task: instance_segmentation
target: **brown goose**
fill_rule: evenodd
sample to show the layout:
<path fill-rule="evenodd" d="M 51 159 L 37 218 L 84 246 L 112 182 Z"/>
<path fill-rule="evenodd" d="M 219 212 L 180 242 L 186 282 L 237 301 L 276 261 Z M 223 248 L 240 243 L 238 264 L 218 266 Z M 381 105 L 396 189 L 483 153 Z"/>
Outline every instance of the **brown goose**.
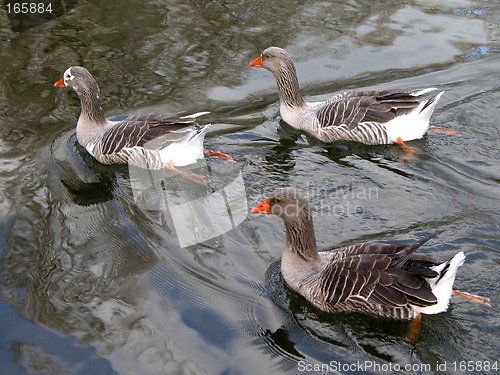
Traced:
<path fill-rule="evenodd" d="M 196 122 L 195 117 L 208 112 L 203 112 L 187 117 L 178 118 L 159 114 L 150 114 L 130 116 L 120 121 L 111 121 L 105 118 L 101 103 L 99 88 L 96 81 L 86 69 L 78 66 L 72 66 L 65 71 L 63 77 L 53 86 L 70 88 L 78 94 L 81 104 L 81 112 L 77 123 L 76 134 L 78 141 L 95 159 L 104 164 L 114 164 L 129 163 L 140 168 L 153 169 L 169 168 L 194 181 L 204 184 L 209 182 L 205 177 L 189 172 L 176 170 L 175 166 L 183 166 L 195 163 L 199 159 L 203 158 L 204 151 L 210 154 L 228 160 L 233 160 L 230 156 L 222 153 L 203 149 L 203 143 L 205 134 L 210 125 L 201 126 Z"/>
<path fill-rule="evenodd" d="M 318 252 L 316 242 L 310 208 L 306 200 L 293 188 L 281 188 L 274 191 L 270 197 L 252 209 L 251 213 L 272 214 L 282 217 L 286 228 L 286 246 L 281 262 L 281 270 L 286 283 L 320 309 L 329 312 L 352 311 L 362 311 L 374 313 L 381 316 L 399 319 L 410 319 L 418 317 L 420 313 L 429 314 L 436 314 L 447 310 L 452 292 L 453 283 L 458 269 L 465 261 L 464 253 L 460 252 L 447 262 L 440 262 L 430 257 L 413 253 L 431 238 L 443 231 L 438 231 L 411 244 L 366 243 L 350 246 L 334 251 Z M 485 303 L 484 297 L 468 295 L 480 298 Z"/>
<path fill-rule="evenodd" d="M 302 98 L 294 64 L 287 52 L 279 47 L 270 47 L 248 65 L 262 67 L 272 72 L 276 80 L 280 99 L 280 111 L 282 119 L 295 128 L 305 130 L 323 142 L 333 142 L 339 140 L 350 140 L 372 145 L 398 143 L 415 139 L 422 138 L 429 128 L 429 120 L 436 105 L 444 90 L 427 100 L 422 101 L 421 96 L 436 89 L 430 88 L 418 91 L 396 90 L 356 90 L 343 92 L 323 102 L 306 103 Z M 449 134 L 457 134 L 449 129 L 434 127 L 436 131 L 440 131 Z"/>

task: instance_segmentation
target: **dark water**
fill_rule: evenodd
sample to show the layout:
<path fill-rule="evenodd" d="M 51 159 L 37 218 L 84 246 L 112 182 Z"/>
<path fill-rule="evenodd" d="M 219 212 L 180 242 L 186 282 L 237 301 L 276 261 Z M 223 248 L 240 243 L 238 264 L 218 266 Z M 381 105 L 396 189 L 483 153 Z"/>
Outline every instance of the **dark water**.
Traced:
<path fill-rule="evenodd" d="M 463 368 L 472 360 L 474 373 L 499 373 L 486 367 L 500 358 L 499 262 L 500 258 L 499 198 L 500 8 L 498 1 L 335 1 L 207 1 L 79 2 L 70 12 L 53 21 L 18 32 L 11 31 L 5 9 L 0 9 L 0 224 L 0 374 L 258 374 L 339 371 L 343 373 L 472 373 Z M 324 250 L 365 241 L 413 240 L 436 229 L 446 229 L 421 251 L 444 260 L 463 250 L 468 260 L 458 273 L 456 288 L 491 297 L 491 308 L 454 299 L 448 312 L 424 317 L 419 340 L 410 344 L 402 339 L 408 324 L 359 314 L 324 314 L 287 289 L 279 274 L 279 261 L 284 245 L 284 225 L 276 218 L 246 214 L 278 185 L 299 187 L 312 205 L 319 247 Z M 157 205 L 148 190 L 142 204 L 136 197 L 132 172 L 125 166 L 101 166 L 76 144 L 74 133 L 80 104 L 75 94 L 52 87 L 69 65 L 82 65 L 91 71 L 99 83 L 107 116 L 146 112 L 181 114 L 210 111 L 200 122 L 213 124 L 206 139 L 206 147 L 232 154 L 237 164 L 209 158 L 198 170 L 214 179 L 216 193 L 225 190 L 200 224 L 177 220 L 187 206 Z M 416 88 L 437 87 L 445 92 L 432 119 L 433 124 L 453 128 L 460 134 L 454 137 L 430 133 L 423 139 L 410 143 L 421 150 L 412 160 L 402 164 L 402 150 L 394 146 L 368 146 L 346 143 L 325 146 L 280 123 L 277 91 L 271 73 L 247 66 L 268 45 L 284 46 L 295 59 L 304 95 L 317 101 L 343 89 L 371 87 Z M 182 230 L 194 230 L 190 238 L 214 221 L 213 216 L 235 190 L 246 197 L 231 217 L 215 237 L 183 248 Z M 168 202 L 195 202 L 212 192 L 176 177 L 161 180 Z"/>

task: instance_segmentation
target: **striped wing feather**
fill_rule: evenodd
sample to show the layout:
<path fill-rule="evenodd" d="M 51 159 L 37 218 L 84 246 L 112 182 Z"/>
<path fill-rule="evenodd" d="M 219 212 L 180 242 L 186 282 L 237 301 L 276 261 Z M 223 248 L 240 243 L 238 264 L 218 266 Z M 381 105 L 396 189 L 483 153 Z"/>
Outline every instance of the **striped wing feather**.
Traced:
<path fill-rule="evenodd" d="M 162 115 L 137 115 L 129 117 L 117 124 L 107 132 L 104 135 L 100 143 L 100 147 L 103 155 L 120 152 L 124 148 L 139 146 L 151 149 L 160 149 L 165 147 L 169 144 L 179 140 L 186 136 L 187 132 L 199 126 L 193 118 L 179 118 Z"/>
<path fill-rule="evenodd" d="M 419 306 L 428 306 L 437 303 L 436 299 L 424 277 L 434 277 L 438 274 L 429 267 L 439 263 L 433 258 L 419 254 L 413 254 L 420 246 L 440 232 L 436 232 L 416 242 L 407 244 L 368 243 L 347 247 L 336 252 L 334 259 L 323 272 L 321 279 L 321 290 L 325 298 L 325 302 L 331 305 L 348 302 L 351 298 L 361 298 L 371 303 L 396 308 L 405 306 L 409 303 Z"/>
<path fill-rule="evenodd" d="M 412 109 L 419 105 L 418 96 L 406 91 L 394 90 L 356 90 L 342 93 L 335 96 L 325 102 L 316 109 L 316 116 L 319 122 L 322 127 L 347 125 L 348 130 L 354 130 L 360 123 L 369 121 L 376 122 L 385 123 L 395 118 L 396 116 L 407 113 Z"/>

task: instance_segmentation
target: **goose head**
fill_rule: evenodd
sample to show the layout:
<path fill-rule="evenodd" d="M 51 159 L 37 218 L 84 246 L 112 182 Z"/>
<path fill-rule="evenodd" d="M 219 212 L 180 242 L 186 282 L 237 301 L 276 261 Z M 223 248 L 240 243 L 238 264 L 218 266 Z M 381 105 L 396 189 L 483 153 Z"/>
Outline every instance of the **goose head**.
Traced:
<path fill-rule="evenodd" d="M 56 87 L 66 87 L 71 89 L 77 93 L 80 99 L 82 109 L 77 127 L 92 125 L 101 125 L 106 123 L 106 121 L 102 107 L 99 88 L 96 81 L 89 72 L 85 68 L 77 66 L 72 66 L 65 70 L 62 78 L 53 85 Z"/>
<path fill-rule="evenodd" d="M 270 71 L 274 75 L 277 84 L 281 102 L 285 107 L 298 108 L 302 107 L 305 103 L 300 93 L 299 84 L 294 63 L 286 51 L 278 47 L 268 47 L 258 57 L 249 64 L 251 66 L 262 67 Z"/>
<path fill-rule="evenodd" d="M 251 210 L 252 213 L 269 214 L 273 214 L 282 218 L 284 222 L 286 230 L 286 239 L 285 254 L 289 254 L 282 259 L 285 263 L 292 262 L 296 262 L 290 258 L 302 261 L 315 261 L 319 258 L 316 242 L 311 212 L 308 202 L 303 198 L 297 190 L 289 187 L 285 188 L 279 188 L 272 193 L 269 198 L 265 200 Z"/>
<path fill-rule="evenodd" d="M 99 92 L 98 86 L 95 80 L 92 76 L 87 69 L 77 66 L 72 66 L 67 69 L 64 73 L 62 78 L 53 85 L 56 87 L 65 87 L 69 88 L 73 90 L 80 95 L 85 92 L 95 94 L 98 98 Z"/>
<path fill-rule="evenodd" d="M 286 51 L 281 48 L 277 47 L 269 47 L 264 50 L 260 56 L 259 56 L 249 64 L 251 66 L 262 67 L 274 73 L 277 73 L 284 70 L 288 70 L 293 67 L 293 63 L 290 57 Z"/>
<path fill-rule="evenodd" d="M 271 194 L 269 198 L 265 200 L 251 210 L 252 213 L 271 214 L 281 217 L 286 223 L 297 220 L 308 221 L 311 219 L 311 214 L 309 206 L 306 200 L 302 197 L 298 191 L 293 188 L 288 187 L 286 188 L 281 188 L 277 189 Z"/>

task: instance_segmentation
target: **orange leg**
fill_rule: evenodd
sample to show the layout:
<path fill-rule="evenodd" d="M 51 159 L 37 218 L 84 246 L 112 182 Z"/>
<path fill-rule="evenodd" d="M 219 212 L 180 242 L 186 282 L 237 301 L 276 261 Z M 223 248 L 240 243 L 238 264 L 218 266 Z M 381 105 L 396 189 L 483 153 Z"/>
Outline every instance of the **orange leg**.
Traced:
<path fill-rule="evenodd" d="M 417 340 L 420 332 L 421 314 L 417 312 L 416 311 L 416 316 L 409 323 L 407 332 L 405 336 L 404 337 L 408 342 L 413 343 Z"/>
<path fill-rule="evenodd" d="M 458 134 L 458 132 L 452 129 L 438 126 L 432 125 L 430 125 L 428 129 L 431 131 L 441 134 L 444 134 L 453 136 L 457 136 Z"/>
<path fill-rule="evenodd" d="M 221 152 L 209 150 L 205 148 L 204 147 L 204 152 L 205 152 L 211 156 L 219 157 L 220 158 L 224 160 L 228 160 L 229 161 L 234 162 L 234 159 L 229 155 Z"/>
<path fill-rule="evenodd" d="M 401 137 L 398 137 L 395 142 L 395 143 L 399 145 L 407 155 L 404 159 L 403 161 L 407 161 L 414 153 L 419 151 L 419 149 L 418 148 L 409 146 L 405 144 Z"/>
<path fill-rule="evenodd" d="M 179 174 L 183 177 L 191 180 L 197 183 L 202 185 L 206 185 L 210 183 L 211 181 L 204 176 L 202 175 L 187 171 L 183 171 L 179 170 L 174 166 L 172 162 L 170 162 L 165 164 L 165 167 Z"/>
<path fill-rule="evenodd" d="M 489 300 L 491 300 L 489 298 L 477 295 L 475 295 L 470 293 L 457 290 L 453 290 L 452 295 L 452 296 L 460 298 L 469 301 L 482 304 L 488 306 L 490 306 Z"/>

